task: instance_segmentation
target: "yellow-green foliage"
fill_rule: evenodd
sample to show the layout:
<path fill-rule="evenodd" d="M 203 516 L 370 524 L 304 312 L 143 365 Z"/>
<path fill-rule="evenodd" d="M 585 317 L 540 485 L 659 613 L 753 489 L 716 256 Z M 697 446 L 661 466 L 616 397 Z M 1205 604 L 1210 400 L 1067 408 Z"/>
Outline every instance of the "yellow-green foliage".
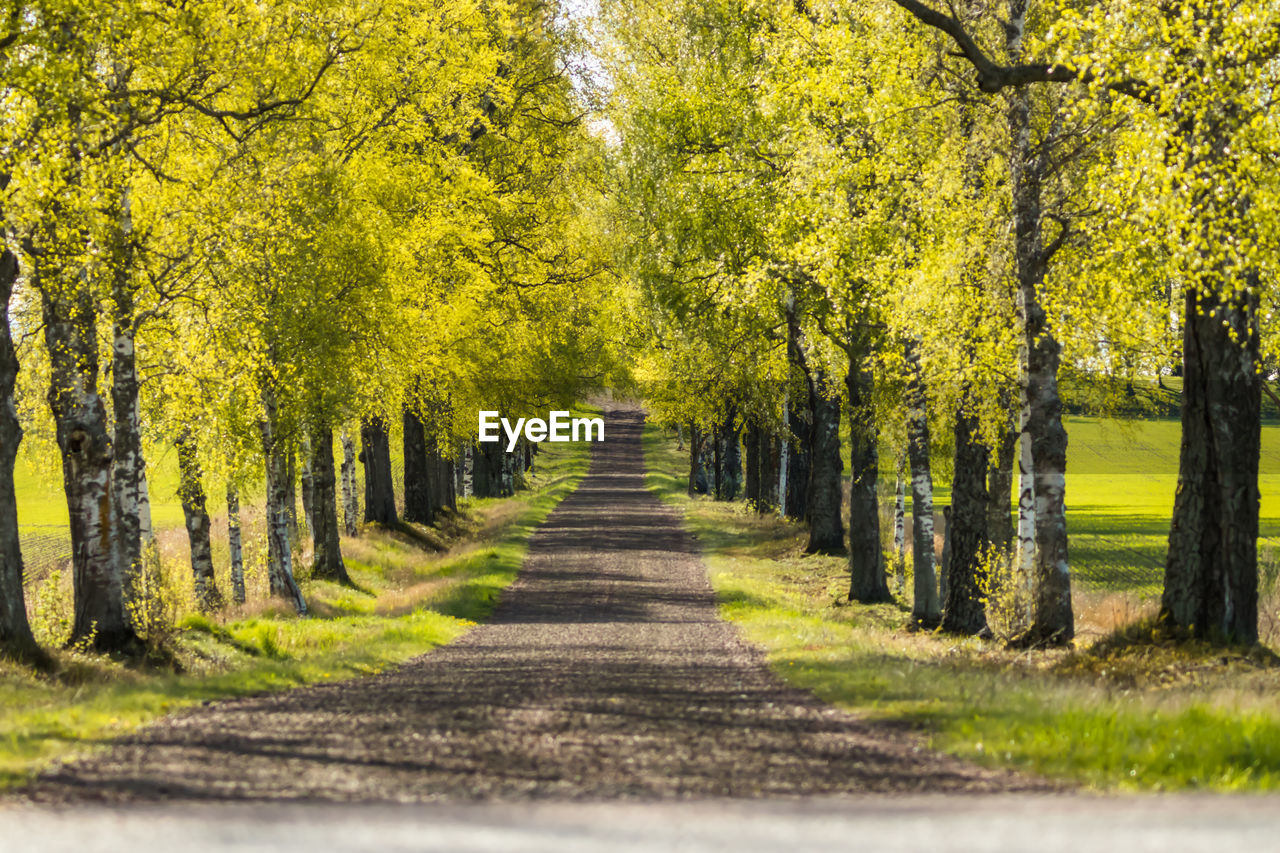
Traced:
<path fill-rule="evenodd" d="M 160 715 L 204 701 L 376 673 L 448 642 L 488 615 L 502 590 L 516 577 L 531 532 L 575 485 L 586 468 L 587 445 L 555 445 L 539 455 L 530 491 L 511 499 L 470 501 L 465 520 L 456 523 L 461 538 L 443 553 L 427 552 L 414 537 L 370 530 L 342 542 L 356 590 L 325 582 L 304 582 L 302 590 L 312 604 L 313 617 L 298 620 L 284 603 L 255 604 L 214 617 L 187 614 L 174 626 L 169 648 L 182 671 L 133 667 L 77 651 L 59 651 L 57 676 L 40 676 L 10 663 L 0 663 L 0 787 L 20 783 L 41 765 L 128 732 Z M 67 635 L 61 616 L 62 578 L 52 575 L 39 593 L 36 625 L 43 639 Z M 189 598 L 189 589 L 170 586 L 167 595 Z"/>
<path fill-rule="evenodd" d="M 985 641 L 909 631 L 909 610 L 896 605 L 852 606 L 845 601 L 849 573 L 843 558 L 803 556 L 799 527 L 773 518 L 760 518 L 740 505 L 684 498 L 683 455 L 652 426 L 645 435 L 650 488 L 680 506 L 704 550 L 723 614 L 740 626 L 749 640 L 765 649 L 772 665 L 786 680 L 866 717 L 923 728 L 932 746 L 986 764 L 1020 768 L 1100 789 L 1190 789 L 1249 790 L 1280 789 L 1280 666 L 1269 651 L 1228 652 L 1185 644 L 1163 644 L 1137 627 L 1115 633 L 1111 641 L 1077 651 L 1013 653 Z M 1087 454 L 1088 443 L 1077 441 L 1072 451 Z"/>

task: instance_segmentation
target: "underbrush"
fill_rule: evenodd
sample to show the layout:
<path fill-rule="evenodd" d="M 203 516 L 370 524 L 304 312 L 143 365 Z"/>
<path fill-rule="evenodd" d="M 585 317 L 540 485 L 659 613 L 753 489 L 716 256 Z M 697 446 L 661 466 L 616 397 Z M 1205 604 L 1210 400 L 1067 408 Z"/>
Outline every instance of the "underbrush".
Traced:
<path fill-rule="evenodd" d="M 774 517 L 760 517 L 743 506 L 685 497 L 683 469 L 688 460 L 660 430 L 650 427 L 645 435 L 648 484 L 665 500 L 680 507 L 703 550 L 723 614 L 738 625 L 747 639 L 765 650 L 774 669 L 789 682 L 860 715 L 917 730 L 932 747 L 987 765 L 1019 769 L 1099 790 L 1268 790 L 1280 788 L 1280 659 L 1264 647 L 1231 650 L 1152 634 L 1155 602 L 1151 598 L 1097 591 L 1077 596 L 1078 641 L 1074 650 L 1012 652 L 993 642 L 911 630 L 908 601 L 869 606 L 847 603 L 848 569 L 845 558 L 803 556 L 803 529 Z"/>
<path fill-rule="evenodd" d="M 309 579 L 304 569 L 298 575 L 311 615 L 298 619 L 286 602 L 253 594 L 260 555 L 245 552 L 251 602 L 204 616 L 195 609 L 189 567 L 163 548 L 154 598 L 157 623 L 167 634 L 155 642 L 164 652 L 149 662 L 128 663 L 60 646 L 71 627 L 63 616 L 70 594 L 69 579 L 58 572 L 43 581 L 34 609 L 34 628 L 55 659 L 52 675 L 0 660 L 0 788 L 20 784 L 42 765 L 115 738 L 159 716 L 203 702 L 376 673 L 449 642 L 489 615 L 502 590 L 514 580 L 533 530 L 574 487 L 588 466 L 586 445 L 552 445 L 539 455 L 529 490 L 513 498 L 466 501 L 460 515 L 448 517 L 430 529 L 386 530 L 367 525 L 356 538 L 342 538 L 342 550 L 354 587 Z"/>

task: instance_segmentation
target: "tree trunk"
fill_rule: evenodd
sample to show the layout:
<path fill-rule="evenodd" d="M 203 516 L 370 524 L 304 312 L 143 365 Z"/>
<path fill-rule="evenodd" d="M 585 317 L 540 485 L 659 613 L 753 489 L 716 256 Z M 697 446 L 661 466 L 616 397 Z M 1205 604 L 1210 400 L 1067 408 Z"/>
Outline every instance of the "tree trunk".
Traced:
<path fill-rule="evenodd" d="M 947 581 L 942 627 L 948 632 L 971 635 L 981 633 L 986 627 L 984 596 L 985 576 L 983 565 L 983 550 L 987 542 L 988 498 L 986 479 L 989 462 L 987 449 L 981 442 L 979 421 L 975 410 L 976 402 L 971 386 L 963 389 L 961 406 L 957 414 L 955 427 L 954 470 L 947 537 L 949 544 L 948 559 L 943 562 Z"/>
<path fill-rule="evenodd" d="M 757 503 L 757 512 L 761 514 L 776 513 L 780 508 L 781 454 L 784 444 L 777 436 L 762 428 L 760 436 L 760 448 L 759 497 Z"/>
<path fill-rule="evenodd" d="M 716 466 L 714 458 L 715 439 L 714 432 L 699 432 L 699 438 L 700 455 L 699 463 L 702 474 L 701 494 L 714 495 L 714 480 L 716 472 Z"/>
<path fill-rule="evenodd" d="M 312 519 L 313 557 L 312 577 L 316 579 L 331 580 L 348 586 L 352 585 L 341 554 L 337 501 L 337 478 L 335 474 L 332 430 L 326 425 L 313 425 L 310 440 L 312 454 L 309 464 L 313 479 L 312 501 L 313 509 Z"/>
<path fill-rule="evenodd" d="M 778 514 L 787 519 L 787 490 L 788 476 L 787 471 L 791 465 L 791 435 L 786 426 L 787 420 L 786 405 L 782 408 L 782 433 L 778 439 Z"/>
<path fill-rule="evenodd" d="M 406 405 L 403 414 L 404 494 L 404 516 L 406 521 L 429 525 L 434 519 L 433 483 L 436 476 L 428 456 L 424 424 L 416 412 Z"/>
<path fill-rule="evenodd" d="M 1177 490 L 1169 541 L 1160 617 L 1167 623 L 1213 641 L 1250 644 L 1257 641 L 1257 540 L 1259 509 L 1258 471 L 1260 448 L 1261 384 L 1258 372 L 1259 349 L 1257 277 L 1250 277 L 1247 288 L 1224 299 L 1207 287 L 1188 288 L 1185 300 L 1183 354 L 1182 433 Z"/>
<path fill-rule="evenodd" d="M 26 613 L 23 580 L 24 567 L 20 545 L 14 473 L 16 457 L 23 433 L 16 411 L 14 395 L 19 363 L 10 328 L 9 305 L 19 273 L 18 259 L 14 253 L 6 248 L 0 250 L 0 652 L 15 659 L 46 665 L 47 659 L 36 643 Z"/>
<path fill-rule="evenodd" d="M 432 500 L 433 514 L 447 510 L 456 512 L 455 474 L 453 462 L 444 456 L 439 446 L 434 444 L 429 454 L 429 464 L 437 472 L 434 480 L 435 490 Z"/>
<path fill-rule="evenodd" d="M 189 542 L 191 564 L 197 604 L 203 613 L 213 612 L 222 606 L 223 599 L 216 585 L 210 540 L 210 523 L 195 439 L 185 429 L 176 442 L 180 480 L 178 492 L 183 510 Z"/>
<path fill-rule="evenodd" d="M 1025 427 L 1030 437 L 1035 507 L 1035 551 L 1030 624 L 1026 635 L 1017 639 L 1016 645 L 1029 646 L 1067 644 L 1074 636 L 1065 510 L 1065 474 L 1067 441 L 1057 380 L 1061 348 L 1048 327 L 1046 314 L 1039 298 L 1048 265 L 1042 233 L 1041 180 L 1047 165 L 1043 156 L 1035 150 L 1031 137 L 1031 92 L 1024 86 L 1010 93 L 1008 116 L 1017 298 L 1025 368 L 1020 388 L 1027 418 Z M 1008 55 L 1015 60 L 1021 56 L 1027 4 L 1015 4 L 1006 30 Z"/>
<path fill-rule="evenodd" d="M 809 506 L 808 491 L 813 433 L 813 412 L 810 404 L 813 393 L 813 378 L 808 368 L 802 344 L 801 333 L 794 304 L 794 297 L 789 297 L 787 312 L 787 355 L 792 377 L 801 380 L 802 393 L 789 393 L 786 414 L 786 425 L 791 437 L 785 460 L 785 496 L 783 502 L 783 512 L 786 517 L 798 520 L 807 520 Z"/>
<path fill-rule="evenodd" d="M 809 413 L 806 404 L 795 404 L 788 408 L 787 427 L 790 435 L 785 458 L 785 487 L 784 516 L 796 520 L 806 520 L 808 507 L 808 485 L 810 466 L 810 451 L 812 436 L 812 426 L 808 419 Z"/>
<path fill-rule="evenodd" d="M 122 586 L 126 612 L 138 602 L 138 584 L 143 572 L 144 526 L 148 546 L 151 537 L 145 466 L 142 450 L 139 390 L 135 348 L 137 325 L 133 280 L 134 252 L 131 196 L 127 185 L 119 193 L 115 210 L 115 228 L 108 238 L 111 265 L 112 331 L 112 408 L 114 419 L 111 500 L 112 525 L 120 568 L 123 574 Z"/>
<path fill-rule="evenodd" d="M 118 272 L 114 286 L 115 314 L 113 320 L 112 393 L 114 424 L 112 483 L 114 522 L 123 577 L 123 594 L 127 609 L 137 598 L 137 585 L 143 570 L 143 498 L 145 491 L 145 463 L 142 451 L 139 388 L 135 353 L 134 312 L 131 287 L 120 280 L 126 276 Z"/>
<path fill-rule="evenodd" d="M 475 469 L 475 492 L 477 497 L 504 497 L 509 496 L 506 490 L 508 473 L 506 455 L 499 442 L 481 444 L 474 453 Z"/>
<path fill-rule="evenodd" d="M 489 474 L 487 468 L 487 457 L 482 451 L 481 446 L 477 444 L 470 447 L 468 456 L 470 477 L 470 492 L 472 496 L 481 498 L 490 496 L 489 481 Z"/>
<path fill-rule="evenodd" d="M 263 390 L 264 417 L 260 423 L 266 467 L 266 504 L 268 551 L 268 577 L 270 594 L 288 600 L 300 616 L 307 612 L 306 605 L 295 579 L 293 569 L 292 541 L 290 536 L 287 504 L 291 494 L 288 484 L 288 449 L 285 443 L 277 439 L 276 425 L 277 409 L 274 390 L 268 387 Z"/>
<path fill-rule="evenodd" d="M 712 493 L 717 501 L 724 500 L 722 479 L 723 471 L 722 453 L 723 447 L 722 435 L 719 426 L 713 426 L 709 439 L 709 444 L 711 459 L 710 471 L 712 480 Z"/>
<path fill-rule="evenodd" d="M 154 571 L 158 573 L 160 560 L 159 547 L 155 536 L 152 518 L 148 479 L 145 466 L 139 471 L 138 514 L 142 565 L 145 571 L 148 566 Z"/>
<path fill-rule="evenodd" d="M 421 461 L 423 465 L 422 488 L 421 499 L 425 504 L 432 519 L 443 509 L 447 484 L 440 457 L 433 440 L 427 439 L 424 426 L 424 450 Z M 408 502 L 408 464 L 406 459 L 406 513 Z"/>
<path fill-rule="evenodd" d="M 478 446 L 473 453 L 473 490 L 476 497 L 510 497 L 514 492 L 514 482 L 511 461 L 499 442 L 487 442 Z"/>
<path fill-rule="evenodd" d="M 138 653 L 142 650 L 124 599 L 125 574 L 116 531 L 113 487 L 113 451 L 104 402 L 96 387 L 99 371 L 96 314 L 93 296 L 87 284 L 64 277 L 47 282 L 42 274 L 37 276 L 37 287 L 41 294 L 46 346 L 50 357 L 51 387 L 48 395 L 63 463 L 63 478 L 70 520 L 74 597 L 72 643 L 89 642 L 96 651 Z"/>
<path fill-rule="evenodd" d="M 843 504 L 842 481 L 843 464 L 841 456 L 840 427 L 841 402 L 838 392 L 829 397 L 824 374 L 818 370 L 810 387 L 810 410 L 813 414 L 810 480 L 807 488 L 808 500 L 809 537 L 804 553 L 845 554 L 842 512 Z"/>
<path fill-rule="evenodd" d="M 1019 430 L 1011 424 L 1001 431 L 996 451 L 988 472 L 989 493 L 988 512 L 988 541 L 992 548 L 1001 551 L 1008 551 L 1012 545 L 1014 534 L 1014 525 L 1012 515 L 1012 494 L 1015 464 L 1017 457 Z"/>
<path fill-rule="evenodd" d="M 905 459 L 900 461 L 898 468 L 899 473 L 895 481 L 894 529 L 895 579 L 896 586 L 899 592 L 903 592 L 905 587 L 906 538 L 905 531 L 905 481 L 904 476 L 906 463 Z"/>
<path fill-rule="evenodd" d="M 1031 615 L 1029 607 L 1034 590 L 1035 564 L 1035 531 L 1036 513 L 1034 471 L 1031 438 L 1027 428 L 1028 416 L 1024 405 L 1020 418 L 1017 459 L 1018 469 L 1018 505 L 1016 558 L 1016 579 L 1023 587 L 1028 608 L 1025 617 L 1026 625 L 1030 624 Z"/>
<path fill-rule="evenodd" d="M 300 479 L 300 488 L 303 510 L 303 516 L 307 531 L 314 535 L 314 486 L 311 462 L 313 451 L 310 445 L 310 437 L 304 433 L 301 440 Z"/>
<path fill-rule="evenodd" d="M 850 455 L 851 473 L 851 495 L 849 513 L 850 600 L 868 603 L 891 601 L 886 579 L 881 541 L 878 495 L 879 459 L 878 454 L 878 430 L 874 400 L 874 379 L 869 358 L 858 341 L 853 341 L 850 350 L 850 362 L 846 380 L 851 441 Z"/>
<path fill-rule="evenodd" d="M 745 458 L 745 499 L 749 506 L 758 509 L 761 493 L 760 486 L 761 452 L 761 429 L 753 422 L 747 426 L 745 440 L 746 451 Z"/>
<path fill-rule="evenodd" d="M 389 438 L 386 423 L 379 415 L 362 421 L 360 461 L 364 464 L 365 482 L 365 506 L 364 521 L 380 523 L 386 526 L 394 526 L 398 523 L 393 484 L 389 448 Z"/>
<path fill-rule="evenodd" d="M 703 462 L 707 438 L 697 424 L 691 422 L 689 447 L 690 461 L 690 471 L 688 485 L 688 495 L 692 497 L 698 494 L 706 494 L 709 489 L 705 466 Z"/>
<path fill-rule="evenodd" d="M 926 396 L 918 353 L 914 342 L 907 343 L 907 359 L 910 375 L 907 393 L 908 415 L 908 453 L 911 471 L 913 531 L 913 571 L 914 575 L 913 620 L 916 624 L 927 627 L 936 627 L 941 617 L 935 566 L 933 489 L 930 454 L 931 446 Z"/>
<path fill-rule="evenodd" d="M 515 453 L 508 453 L 501 449 L 503 445 L 499 444 L 499 457 L 503 473 L 503 492 L 502 497 L 510 497 L 515 494 L 516 484 L 516 475 L 518 460 Z"/>
<path fill-rule="evenodd" d="M 291 541 L 296 547 L 300 547 L 301 538 L 297 512 L 297 473 L 296 454 L 293 447 L 289 447 L 285 453 L 286 463 L 286 482 L 287 494 L 285 498 L 285 504 L 288 532 Z"/>
<path fill-rule="evenodd" d="M 458 454 L 457 460 L 453 465 L 455 481 L 454 486 L 454 492 L 455 498 L 465 498 L 470 496 L 470 483 L 467 475 L 470 459 L 470 447 L 464 447 Z"/>
<path fill-rule="evenodd" d="M 228 537 L 230 561 L 230 578 L 233 604 L 244 604 L 246 600 L 240 509 L 238 490 L 233 480 L 228 480 L 226 496 L 228 511 Z"/>
<path fill-rule="evenodd" d="M 732 501 L 738 499 L 743 490 L 741 430 L 737 422 L 737 409 L 732 409 L 726 418 L 721 430 L 724 442 L 724 449 L 722 455 L 724 467 L 723 478 L 725 485 L 725 500 Z"/>
<path fill-rule="evenodd" d="M 343 452 L 343 460 L 341 464 L 341 475 L 343 494 L 344 520 L 345 530 L 348 536 L 356 536 L 359 531 L 359 501 L 356 477 L 356 464 L 357 460 L 354 442 L 349 432 L 345 428 L 340 435 Z"/>

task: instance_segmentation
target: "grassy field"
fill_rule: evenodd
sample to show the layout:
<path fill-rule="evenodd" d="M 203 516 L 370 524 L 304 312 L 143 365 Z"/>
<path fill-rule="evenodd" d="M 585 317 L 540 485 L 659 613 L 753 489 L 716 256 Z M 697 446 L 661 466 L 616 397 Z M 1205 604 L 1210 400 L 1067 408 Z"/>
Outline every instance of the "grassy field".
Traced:
<path fill-rule="evenodd" d="M 1071 416 L 1066 422 L 1069 438 L 1067 500 L 1073 567 L 1079 582 L 1106 588 L 1136 588 L 1158 593 L 1177 478 L 1180 430 L 1178 421 L 1170 419 L 1124 422 Z M 1280 426 L 1269 424 L 1263 427 L 1259 483 L 1262 497 L 1260 547 L 1266 554 L 1280 541 Z"/>
<path fill-rule="evenodd" d="M 1083 592 L 1127 591 L 1140 598 L 1159 594 L 1177 476 L 1180 429 L 1177 419 L 1123 421 L 1070 415 L 1064 419 L 1069 439 L 1067 474 L 1067 505 L 1073 580 Z M 1259 482 L 1262 498 L 1260 551 L 1266 564 L 1274 564 L 1280 555 L 1280 425 L 1269 423 L 1263 427 Z M 939 511 L 950 502 L 950 482 L 944 477 L 937 478 L 935 504 Z M 949 464 L 939 464 L 936 470 L 949 471 Z M 892 482 L 881 482 L 887 490 Z"/>
<path fill-rule="evenodd" d="M 55 451 L 37 456 L 27 452 L 20 453 L 15 466 L 15 488 L 19 510 L 19 523 L 21 527 L 52 528 L 64 529 L 68 522 L 68 512 L 62 482 L 62 472 Z M 181 526 L 184 522 L 181 506 L 177 496 L 178 484 L 176 452 L 167 448 L 148 456 L 148 478 L 152 502 L 153 521 L 159 527 Z"/>
<path fill-rule="evenodd" d="M 423 548 L 418 538 L 368 528 L 357 538 L 343 538 L 344 557 L 357 589 L 301 579 L 313 615 L 302 620 L 251 591 L 250 604 L 214 619 L 182 613 L 189 605 L 190 571 L 179 548 L 165 560 L 175 589 L 168 605 L 175 609 L 178 624 L 168 643 L 182 670 L 129 667 L 107 659 L 68 651 L 58 651 L 59 671 L 55 677 L 40 677 L 11 664 L 0 663 L 0 787 L 18 784 L 42 764 L 92 747 L 169 712 L 206 700 L 256 693 L 377 672 L 450 641 L 487 616 L 502 590 L 515 578 L 531 532 L 575 485 L 586 469 L 588 445 L 550 445 L 539 455 L 530 490 L 507 500 L 469 500 L 462 515 L 434 533 L 452 544 L 443 553 Z"/>
<path fill-rule="evenodd" d="M 1280 788 L 1280 668 L 1274 655 L 1262 649 L 1239 652 L 1118 640 L 1054 652 L 1013 653 L 987 642 L 910 631 L 904 603 L 872 606 L 846 604 L 848 569 L 842 557 L 803 557 L 801 528 L 781 520 L 757 517 L 741 506 L 685 497 L 686 458 L 660 429 L 646 431 L 647 485 L 684 511 L 704 550 L 723 613 L 765 650 L 780 676 L 858 714 L 918 728 L 931 746 L 985 764 L 1020 768 L 1097 790 L 1255 790 Z M 1159 497 L 1170 459 L 1176 459 L 1175 431 L 1158 421 L 1132 434 L 1088 419 L 1073 419 L 1070 491 L 1074 556 L 1125 570 L 1133 547 L 1157 548 L 1170 501 Z M 1137 614 L 1101 612 L 1102 604 L 1085 605 L 1078 617 L 1100 630 Z M 1263 511 L 1275 513 L 1275 430 L 1268 427 L 1269 494 Z M 1093 553 L 1075 539 L 1093 536 Z M 1093 531 L 1080 532 L 1082 515 Z"/>

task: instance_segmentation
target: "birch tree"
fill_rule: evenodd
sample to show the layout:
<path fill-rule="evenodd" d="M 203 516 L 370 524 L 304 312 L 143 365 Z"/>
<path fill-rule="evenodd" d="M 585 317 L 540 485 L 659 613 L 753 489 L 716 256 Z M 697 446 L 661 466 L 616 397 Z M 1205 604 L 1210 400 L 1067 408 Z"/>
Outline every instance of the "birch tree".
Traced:
<path fill-rule="evenodd" d="M 1268 246 L 1263 224 L 1268 196 L 1256 179 L 1275 146 L 1267 92 L 1277 45 L 1277 10 L 1272 3 L 1102 3 L 1082 12 L 1064 7 L 1050 11 L 1045 37 L 1033 46 L 1025 42 L 1026 0 L 1010 2 L 1010 42 L 1018 47 L 1001 60 L 994 59 L 959 19 L 916 0 L 893 0 L 923 22 L 948 34 L 973 68 L 979 87 L 988 93 L 1011 89 L 1016 103 L 1026 102 L 1028 86 L 1047 83 L 1080 85 L 1101 105 L 1129 112 L 1143 120 L 1148 150 L 1161 150 L 1166 192 L 1147 208 L 1152 226 L 1167 235 L 1171 267 L 1183 285 L 1183 438 L 1161 617 L 1170 625 L 1203 636 L 1251 643 L 1257 637 L 1257 468 L 1260 409 L 1260 283 Z M 1039 531 L 1057 527 L 1056 518 L 1042 519 L 1042 511 L 1055 512 L 1056 479 L 1036 477 L 1036 546 L 1053 546 Z M 1023 182 L 1023 232 L 1034 233 L 1032 184 Z M 1031 455 L 1050 453 L 1056 442 L 1042 440 Z M 1065 559 L 1065 550 L 1050 547 L 1048 557 Z"/>

